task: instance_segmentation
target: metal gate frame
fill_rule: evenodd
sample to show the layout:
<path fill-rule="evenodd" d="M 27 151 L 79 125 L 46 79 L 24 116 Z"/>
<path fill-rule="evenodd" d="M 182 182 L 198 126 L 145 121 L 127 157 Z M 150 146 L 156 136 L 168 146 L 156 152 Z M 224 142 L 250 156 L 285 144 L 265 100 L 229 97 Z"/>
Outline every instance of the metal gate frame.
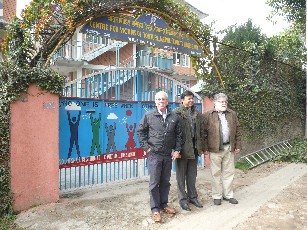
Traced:
<path fill-rule="evenodd" d="M 144 101 L 119 101 L 96 99 L 74 98 L 60 97 L 59 122 L 59 150 L 60 154 L 59 159 L 59 187 L 61 192 L 66 192 L 77 189 L 114 182 L 131 180 L 148 176 L 147 155 L 139 146 L 136 134 L 136 128 L 144 113 L 155 108 L 154 102 Z M 181 104 L 178 103 L 169 103 L 169 108 L 172 110 Z M 199 102 L 194 104 L 200 111 L 202 106 Z M 199 166 L 203 165 L 203 160 L 199 157 Z M 173 171 L 175 171 L 175 165 L 173 165 Z"/>

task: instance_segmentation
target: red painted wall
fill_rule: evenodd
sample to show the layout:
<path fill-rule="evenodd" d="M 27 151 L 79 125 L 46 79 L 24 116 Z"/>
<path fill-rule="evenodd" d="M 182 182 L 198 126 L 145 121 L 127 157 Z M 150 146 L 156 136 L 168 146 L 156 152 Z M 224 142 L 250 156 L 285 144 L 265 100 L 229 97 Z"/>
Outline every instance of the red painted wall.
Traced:
<path fill-rule="evenodd" d="M 40 204 L 55 202 L 59 199 L 58 165 L 59 154 L 58 150 L 59 104 L 59 96 L 41 91 L 36 85 L 31 85 L 28 90 L 28 93 L 17 102 L 12 103 L 11 108 L 11 142 L 10 146 L 11 162 L 11 187 L 13 194 L 15 211 L 21 211 Z"/>
<path fill-rule="evenodd" d="M 206 97 L 204 98 L 203 99 L 203 113 L 209 110 L 214 108 L 214 105 L 213 100 L 212 100 L 207 97 Z M 205 156 L 205 166 L 206 168 L 210 168 L 210 162 L 209 155 L 205 155 L 204 158 Z"/>

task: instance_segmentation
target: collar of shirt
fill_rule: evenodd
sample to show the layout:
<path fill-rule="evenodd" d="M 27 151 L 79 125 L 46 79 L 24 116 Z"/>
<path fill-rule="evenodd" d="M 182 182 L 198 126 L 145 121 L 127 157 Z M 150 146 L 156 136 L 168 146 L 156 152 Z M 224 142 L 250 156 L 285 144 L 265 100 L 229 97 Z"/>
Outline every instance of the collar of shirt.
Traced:
<path fill-rule="evenodd" d="M 161 111 L 157 109 L 157 112 L 158 110 L 159 114 L 164 115 L 162 114 L 167 114 L 167 110 L 166 108 L 165 113 L 161 113 L 163 112 Z"/>
<path fill-rule="evenodd" d="M 225 113 L 224 114 L 227 112 L 229 112 L 228 108 L 224 111 L 219 111 L 215 109 L 211 111 L 214 112 L 215 112 L 219 114 L 220 113 L 221 114 Z"/>
<path fill-rule="evenodd" d="M 165 113 L 161 112 L 163 111 L 158 110 L 158 112 L 161 116 L 162 114 L 163 119 L 165 120 L 167 113 L 168 112 L 166 108 Z"/>

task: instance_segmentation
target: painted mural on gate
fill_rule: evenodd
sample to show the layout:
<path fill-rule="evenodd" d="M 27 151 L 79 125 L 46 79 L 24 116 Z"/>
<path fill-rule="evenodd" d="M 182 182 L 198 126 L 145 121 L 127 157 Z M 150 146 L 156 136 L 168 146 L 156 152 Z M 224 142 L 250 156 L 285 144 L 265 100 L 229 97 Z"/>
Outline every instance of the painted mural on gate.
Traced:
<path fill-rule="evenodd" d="M 154 102 L 144 102 L 110 101 L 94 99 L 92 100 L 84 99 L 60 98 L 60 123 L 59 131 L 60 168 L 68 168 L 72 167 L 105 163 L 147 158 L 147 156 L 139 146 L 136 132 L 138 124 L 145 112 L 155 108 Z M 169 108 L 174 109 L 178 104 L 170 103 Z M 201 106 L 199 103 L 198 107 L 201 111 Z"/>

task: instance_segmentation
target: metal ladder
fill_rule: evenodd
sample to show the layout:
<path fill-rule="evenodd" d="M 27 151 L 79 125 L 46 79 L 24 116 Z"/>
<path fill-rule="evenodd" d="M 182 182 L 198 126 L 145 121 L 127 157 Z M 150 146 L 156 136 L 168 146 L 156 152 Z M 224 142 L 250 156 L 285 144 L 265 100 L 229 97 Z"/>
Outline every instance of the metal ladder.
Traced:
<path fill-rule="evenodd" d="M 248 168 L 253 168 L 261 164 L 270 160 L 274 157 L 280 154 L 281 154 L 282 151 L 288 149 L 292 147 L 288 140 L 286 140 L 273 145 L 269 147 L 264 148 L 255 152 L 248 154 L 240 158 L 241 159 L 245 160 L 249 165 L 250 167 Z"/>

